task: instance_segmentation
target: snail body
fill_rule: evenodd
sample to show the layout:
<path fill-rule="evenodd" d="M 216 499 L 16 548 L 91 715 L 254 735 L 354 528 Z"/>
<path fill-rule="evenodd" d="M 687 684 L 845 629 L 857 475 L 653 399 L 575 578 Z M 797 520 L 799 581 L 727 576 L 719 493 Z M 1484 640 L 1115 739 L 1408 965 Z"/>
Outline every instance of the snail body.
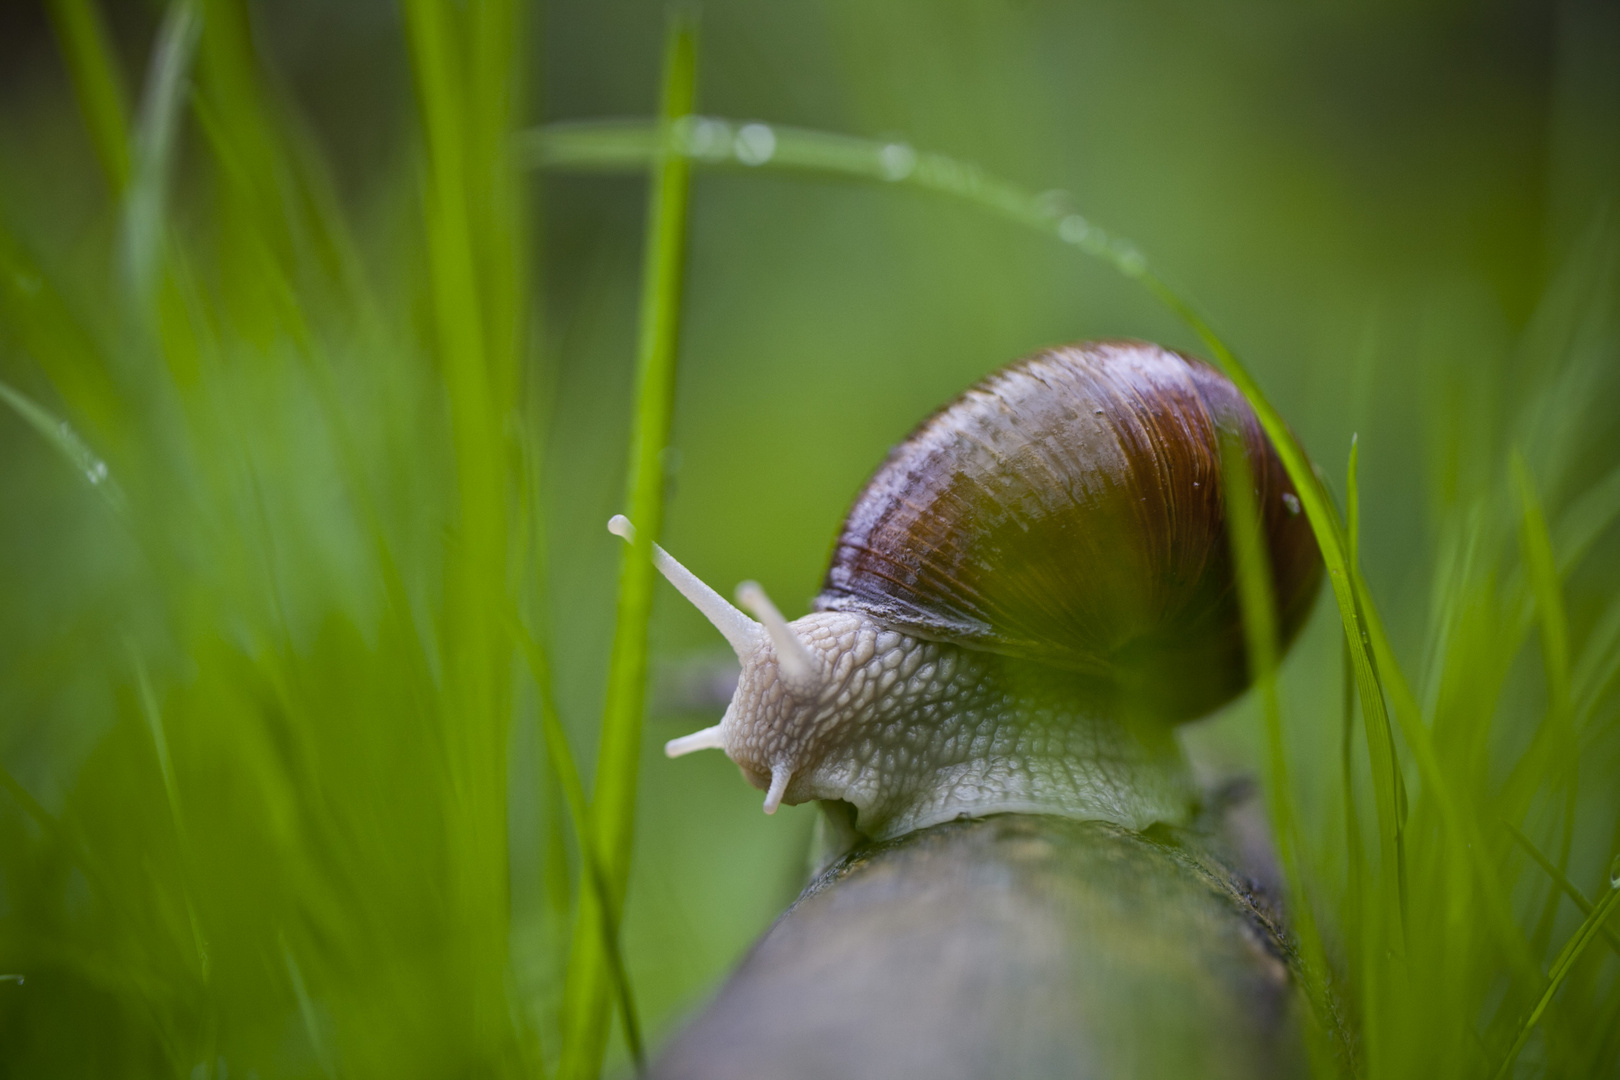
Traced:
<path fill-rule="evenodd" d="M 881 840 L 954 818 L 1023 811 L 1113 822 L 1133 829 L 1186 818 L 1193 798 L 1173 726 L 1206 713 L 1240 692 L 1247 682 L 1243 631 L 1228 553 L 1219 451 L 1221 429 L 1236 433 L 1248 454 L 1273 572 L 1279 629 L 1286 644 L 1303 622 L 1321 574 L 1317 551 L 1285 472 L 1248 405 L 1225 377 L 1205 363 L 1144 342 L 1100 342 L 1046 350 L 996 372 L 929 418 L 891 453 L 858 496 L 840 532 L 815 610 L 789 624 L 753 582 L 739 587 L 738 600 L 760 618 L 754 622 L 656 547 L 658 568 L 726 635 L 743 665 L 737 691 L 720 724 L 668 743 L 669 756 L 720 747 L 766 795 L 765 809 L 812 800 L 848 802 L 859 833 Z M 632 527 L 620 516 L 609 527 L 628 539 Z"/>

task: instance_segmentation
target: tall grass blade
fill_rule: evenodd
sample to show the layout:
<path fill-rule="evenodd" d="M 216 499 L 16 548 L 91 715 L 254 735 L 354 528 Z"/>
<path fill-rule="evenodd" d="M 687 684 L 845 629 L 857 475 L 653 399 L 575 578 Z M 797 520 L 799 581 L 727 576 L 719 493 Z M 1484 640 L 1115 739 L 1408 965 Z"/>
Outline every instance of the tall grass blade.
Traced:
<path fill-rule="evenodd" d="M 1564 800 L 1558 862 L 1560 873 L 1566 872 L 1574 834 L 1577 799 L 1577 755 L 1573 726 L 1571 676 L 1568 623 L 1551 536 L 1528 468 L 1521 454 L 1515 451 L 1511 459 L 1511 469 L 1521 509 L 1520 530 L 1521 551 L 1531 584 L 1539 624 L 1543 667 L 1548 701 L 1545 718 L 1521 764 L 1531 763 L 1531 771 L 1541 773 L 1540 762 L 1544 755 L 1552 754 L 1556 763 L 1550 778 L 1556 791 L 1561 788 Z M 1532 940 L 1536 948 L 1542 948 L 1549 939 L 1558 904 L 1559 891 L 1555 881 L 1549 885 L 1548 896 Z"/>
<path fill-rule="evenodd" d="M 675 125 L 693 111 L 696 67 L 695 27 L 685 16 L 673 17 L 666 40 L 660 120 L 660 150 L 651 174 L 644 252 L 635 403 L 627 484 L 628 510 L 637 527 L 635 544 L 626 547 L 620 563 L 619 594 L 590 823 L 596 850 L 602 854 L 608 899 L 615 908 L 622 903 L 629 872 L 647 666 L 647 630 L 655 580 L 650 547 L 659 536 L 663 518 L 664 478 L 660 454 L 667 443 L 671 423 L 685 252 L 690 165 L 673 147 Z M 597 1074 L 605 1047 L 606 1013 L 611 987 L 594 890 L 582 886 L 567 981 L 562 1077 L 582 1080 Z"/>
<path fill-rule="evenodd" d="M 107 359 L 99 345 L 29 251 L 0 224 L 0 315 L 13 342 L 39 366 L 75 417 L 85 428 L 113 449 L 122 449 L 127 437 L 127 406 L 110 374 Z"/>
<path fill-rule="evenodd" d="M 1367 870 L 1354 782 L 1354 740 L 1356 693 L 1355 668 L 1348 640 L 1341 642 L 1341 724 L 1340 759 L 1343 811 L 1345 821 L 1347 902 L 1344 922 L 1348 953 L 1355 956 L 1360 953 L 1361 914 Z M 1348 565 L 1359 569 L 1360 505 L 1358 472 L 1359 452 L 1359 437 L 1352 436 L 1346 474 L 1346 532 Z"/>
<path fill-rule="evenodd" d="M 423 211 L 434 349 L 445 398 L 454 466 L 453 525 L 445 547 L 443 606 L 437 627 L 440 705 L 436 732 L 445 747 L 454 837 L 452 895 L 458 931 L 466 943 L 462 974 L 468 981 L 470 1032 L 485 1055 L 504 1054 L 515 1036 L 503 972 L 508 960 L 508 746 L 515 650 L 505 619 L 512 576 L 516 452 L 511 433 L 518 422 L 517 389 L 527 322 L 512 292 L 520 278 L 522 237 L 516 233 L 516 192 L 496 182 L 508 169 L 508 134 L 494 139 L 480 133 L 510 131 L 518 101 L 488 88 L 515 85 L 519 49 L 489 50 L 483 36 L 487 19 L 514 32 L 519 21 L 517 4 L 446 5 L 435 0 L 410 0 L 403 9 L 423 139 Z M 251 101 L 252 87 L 236 87 L 224 69 L 216 75 L 221 94 Z M 239 148 L 248 163 L 268 149 L 251 139 Z"/>
<path fill-rule="evenodd" d="M 107 465 L 84 441 L 67 421 L 57 418 L 30 398 L 4 383 L 0 383 L 0 397 L 64 459 L 79 477 L 101 494 L 115 510 L 124 510 L 124 498 Z"/>
<path fill-rule="evenodd" d="M 1557 554 L 1557 566 L 1560 574 L 1568 574 L 1596 541 L 1620 516 L 1620 467 L 1616 467 L 1569 506 L 1559 519 Z"/>
<path fill-rule="evenodd" d="M 1300 857 L 1300 835 L 1283 734 L 1282 713 L 1276 678 L 1279 655 L 1274 587 L 1248 453 L 1240 435 L 1223 427 L 1220 432 L 1221 462 L 1227 526 L 1243 622 L 1250 677 L 1261 704 L 1267 742 L 1268 800 L 1279 859 L 1289 882 L 1291 918 L 1300 944 L 1304 970 L 1299 973 L 1311 1001 L 1320 1032 L 1333 1040 L 1333 1050 L 1343 1070 L 1350 1070 L 1349 1047 L 1325 982 L 1326 962 Z"/>
<path fill-rule="evenodd" d="M 1496 1080 L 1502 1080 L 1509 1075 L 1522 1049 L 1556 993 L 1601 927 L 1620 903 L 1620 879 L 1612 880 L 1610 890 L 1592 910 L 1561 951 L 1548 973 L 1547 983 L 1534 1007 L 1521 1023 L 1514 1040 L 1495 1073 Z"/>
<path fill-rule="evenodd" d="M 1532 859 L 1571 900 L 1583 916 L 1590 916 L 1595 906 L 1569 880 L 1565 873 L 1551 863 L 1519 828 L 1511 823 L 1503 823 L 1513 837 Z M 1620 936 L 1606 926 L 1600 929 L 1611 948 L 1620 956 Z"/>
<path fill-rule="evenodd" d="M 134 295 L 143 299 L 151 297 L 161 253 L 166 216 L 164 204 L 174 155 L 181 111 L 187 95 L 189 74 L 201 30 L 201 16 L 190 0 L 177 0 L 169 5 L 158 33 L 142 99 L 134 140 L 134 159 L 125 198 L 123 244 L 124 269 Z"/>
<path fill-rule="evenodd" d="M 645 1052 L 637 1009 L 622 951 L 620 928 L 623 902 L 615 903 L 592 835 L 588 803 L 582 780 L 555 702 L 549 664 L 545 652 L 526 627 L 518 625 L 513 629 L 524 651 L 539 698 L 540 721 L 551 778 L 561 791 L 589 886 L 595 896 L 602 940 L 619 1001 L 627 1046 L 638 1074 L 645 1071 Z"/>
<path fill-rule="evenodd" d="M 282 935 L 280 942 L 282 958 L 298 1004 L 300 1018 L 322 1074 L 330 1080 L 337 1080 L 337 1069 L 331 1048 L 322 1028 L 316 1005 L 308 991 L 302 971 L 293 952 Z"/>
<path fill-rule="evenodd" d="M 1571 668 L 1568 624 L 1552 539 L 1530 472 L 1521 454 L 1515 451 L 1510 462 L 1521 511 L 1520 530 L 1521 548 L 1533 591 L 1541 632 L 1543 665 L 1547 685 L 1549 719 L 1561 724 L 1566 723 L 1571 697 Z"/>
<path fill-rule="evenodd" d="M 129 108 L 122 78 L 105 23 L 94 0 L 50 0 L 49 12 L 93 146 L 111 190 L 116 196 L 122 193 L 130 177 Z"/>

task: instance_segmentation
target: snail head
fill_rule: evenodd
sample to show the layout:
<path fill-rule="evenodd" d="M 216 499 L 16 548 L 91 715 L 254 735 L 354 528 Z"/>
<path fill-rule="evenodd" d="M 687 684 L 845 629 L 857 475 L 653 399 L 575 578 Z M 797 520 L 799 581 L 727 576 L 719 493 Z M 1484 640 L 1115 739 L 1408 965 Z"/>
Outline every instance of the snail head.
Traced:
<path fill-rule="evenodd" d="M 739 584 L 736 599 L 759 619 L 750 618 L 654 543 L 651 554 L 656 567 L 724 636 L 743 665 L 736 692 L 719 724 L 667 742 L 665 750 L 670 758 L 705 749 L 721 749 L 736 763 L 754 786 L 766 790 L 765 813 L 774 813 L 788 791 L 797 767 L 815 755 L 807 743 L 818 741 L 815 720 L 830 684 L 841 644 L 834 623 L 848 621 L 848 616 L 811 615 L 790 625 L 756 581 Z M 634 527 L 624 515 L 615 515 L 607 528 L 627 542 L 634 541 Z"/>

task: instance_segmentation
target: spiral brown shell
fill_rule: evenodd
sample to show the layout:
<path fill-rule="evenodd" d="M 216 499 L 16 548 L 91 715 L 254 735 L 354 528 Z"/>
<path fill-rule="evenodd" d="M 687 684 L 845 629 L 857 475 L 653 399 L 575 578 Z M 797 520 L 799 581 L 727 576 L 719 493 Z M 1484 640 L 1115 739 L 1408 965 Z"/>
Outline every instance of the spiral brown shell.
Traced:
<path fill-rule="evenodd" d="M 1107 340 L 1049 349 L 999 370 L 929 418 L 889 455 L 854 502 L 835 547 L 816 610 L 855 611 L 905 633 L 1028 660 L 1076 674 L 1079 682 L 1171 722 L 1202 715 L 1237 694 L 1247 683 L 1244 637 L 1229 552 L 1217 424 L 1240 433 L 1250 460 L 1273 572 L 1279 631 L 1286 646 L 1307 616 L 1322 573 L 1319 553 L 1288 476 L 1250 407 L 1227 377 L 1205 362 L 1148 343 Z"/>

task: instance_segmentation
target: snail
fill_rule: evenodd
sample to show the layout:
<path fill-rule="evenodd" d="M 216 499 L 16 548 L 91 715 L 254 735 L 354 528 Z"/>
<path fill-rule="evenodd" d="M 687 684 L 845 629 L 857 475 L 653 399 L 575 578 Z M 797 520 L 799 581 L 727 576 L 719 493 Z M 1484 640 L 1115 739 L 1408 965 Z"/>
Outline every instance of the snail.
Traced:
<path fill-rule="evenodd" d="M 1132 829 L 1186 820 L 1196 799 L 1174 729 L 1235 697 L 1247 684 L 1243 629 L 1228 550 L 1219 452 L 1221 428 L 1237 434 L 1249 457 L 1273 574 L 1280 641 L 1286 648 L 1309 612 L 1321 575 L 1319 554 L 1287 474 L 1248 404 L 1225 376 L 1203 361 L 1149 343 L 1105 340 L 1047 349 L 997 371 L 935 413 L 891 452 L 856 498 L 839 533 L 812 612 L 789 623 L 756 582 L 738 586 L 738 610 L 655 544 L 656 567 L 724 634 L 743 666 L 735 694 L 719 724 L 667 743 L 668 756 L 721 748 L 765 796 L 764 810 L 815 800 L 852 807 L 852 829 L 875 841 L 955 819 L 1019 812 L 1110 822 Z M 608 528 L 629 541 L 632 523 L 617 515 Z"/>

